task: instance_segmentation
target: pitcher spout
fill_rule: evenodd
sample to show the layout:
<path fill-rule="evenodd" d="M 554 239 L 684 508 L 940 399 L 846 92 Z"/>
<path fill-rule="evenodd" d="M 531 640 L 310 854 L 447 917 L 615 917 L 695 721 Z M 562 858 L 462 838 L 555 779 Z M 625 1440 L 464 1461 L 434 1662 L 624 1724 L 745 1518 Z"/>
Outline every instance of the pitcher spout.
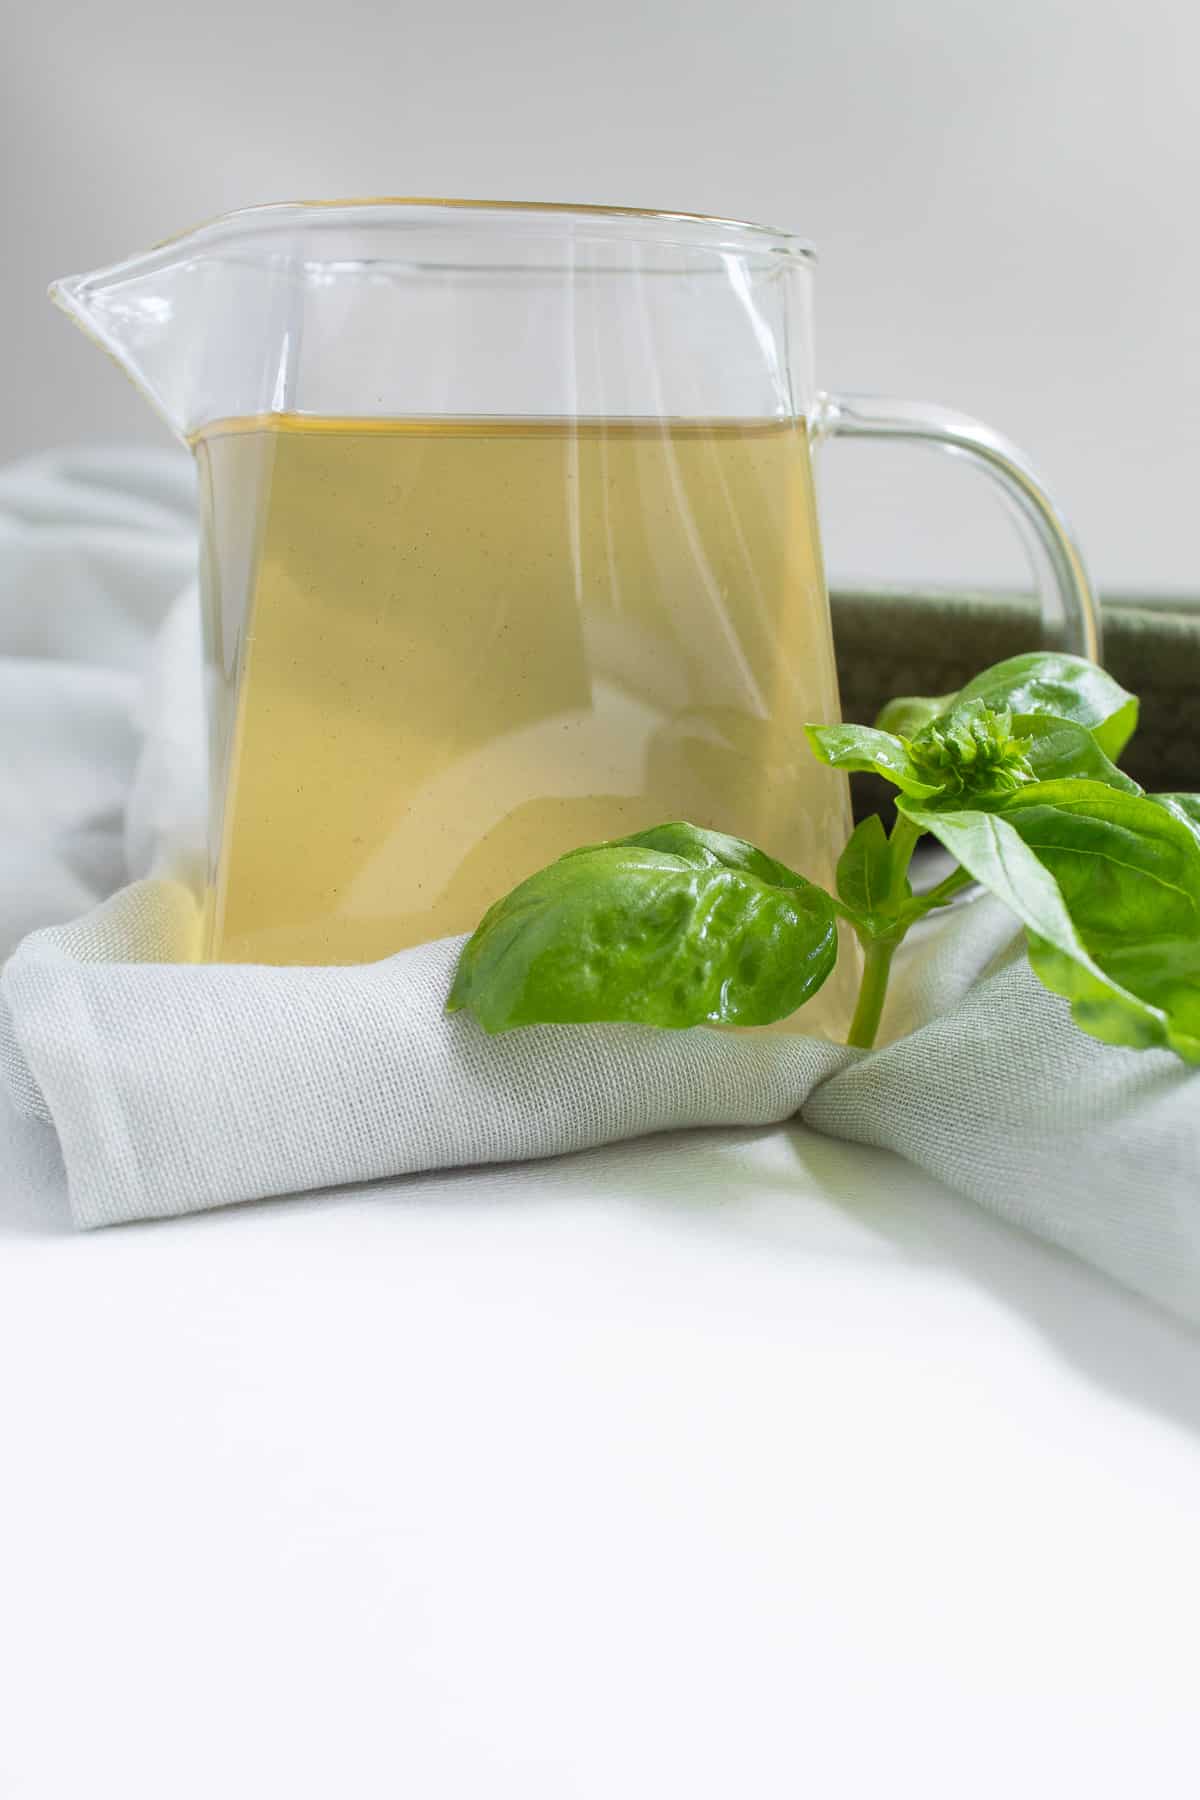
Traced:
<path fill-rule="evenodd" d="M 194 424 L 189 416 L 194 398 L 188 370 L 200 322 L 196 316 L 195 269 L 188 259 L 153 253 L 91 272 L 59 278 L 50 285 L 49 297 L 80 329 L 114 359 L 176 435 L 186 439 Z"/>
<path fill-rule="evenodd" d="M 49 297 L 95 342 L 108 352 L 177 436 L 187 441 L 212 420 L 286 406 L 297 333 L 287 328 L 296 308 L 294 242 L 287 221 L 230 215 L 141 254 L 95 271 L 61 278 L 51 284 Z"/>

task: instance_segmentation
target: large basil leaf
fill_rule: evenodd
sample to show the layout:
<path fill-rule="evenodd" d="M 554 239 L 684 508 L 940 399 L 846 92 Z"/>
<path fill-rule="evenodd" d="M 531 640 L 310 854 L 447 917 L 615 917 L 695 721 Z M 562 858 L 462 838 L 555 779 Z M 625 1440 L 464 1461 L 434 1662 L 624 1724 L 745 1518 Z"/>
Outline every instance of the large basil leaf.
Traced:
<path fill-rule="evenodd" d="M 872 772 L 884 778 L 914 799 L 926 799 L 939 792 L 939 786 L 921 780 L 911 765 L 905 743 L 899 737 L 874 728 L 850 724 L 834 726 L 806 726 L 806 733 L 817 758 L 832 767 L 848 772 Z"/>
<path fill-rule="evenodd" d="M 943 843 L 975 879 L 1004 901 L 1028 929 L 1032 966 L 1046 985 L 1069 1000 L 1080 1028 L 1105 1042 L 1140 1048 L 1164 1045 L 1189 1061 L 1200 1061 L 1200 1043 L 1195 1030 L 1195 965 L 1183 947 L 1200 938 L 1200 887 L 1195 886 L 1200 853 L 1192 861 L 1182 847 L 1185 829 L 1146 799 L 1106 788 L 1083 797 L 1080 783 L 1045 783 L 1023 790 L 1002 814 L 968 810 L 942 811 L 902 800 L 899 808 Z M 1140 956 L 1129 955 L 1130 942 L 1137 942 Z"/>
<path fill-rule="evenodd" d="M 1163 808 L 1187 829 L 1200 843 L 1200 795 L 1191 793 L 1165 793 L 1148 797 L 1157 805 Z"/>
<path fill-rule="evenodd" d="M 1125 988 L 1136 993 L 1160 1010 L 1168 1019 L 1168 1043 L 1187 1061 L 1200 1062 L 1200 938 L 1168 939 L 1133 944 L 1105 952 L 1104 969 Z"/>
<path fill-rule="evenodd" d="M 972 877 L 1005 902 L 1025 926 L 1087 964 L 1090 959 L 1076 933 L 1056 882 L 1004 815 L 975 809 L 939 810 L 901 800 L 898 808 L 916 824 L 936 837 Z"/>
<path fill-rule="evenodd" d="M 1083 779 L 1100 782 L 1129 793 L 1140 794 L 1142 789 L 1106 756 L 1089 730 L 1084 725 L 1048 714 L 1017 714 L 1012 721 L 1013 735 L 1020 740 L 1024 754 L 1038 780 Z"/>
<path fill-rule="evenodd" d="M 447 1010 L 469 1009 L 489 1033 L 537 1023 L 576 1023 L 620 1020 L 673 1029 L 699 1024 L 764 1025 L 790 1015 L 817 992 L 837 961 L 837 926 L 833 902 L 825 892 L 745 843 L 686 825 L 670 825 L 607 845 L 571 853 L 524 882 L 490 909 L 461 955 Z"/>
<path fill-rule="evenodd" d="M 1090 731 L 1105 756 L 1115 761 L 1134 732 L 1138 717 L 1138 701 L 1097 665 L 1084 658 L 1057 652 L 1030 652 L 995 664 L 970 681 L 953 700 L 954 706 L 978 698 L 995 710 L 1021 714 L 1049 714 L 1081 725 Z"/>
<path fill-rule="evenodd" d="M 1074 1021 L 1092 1036 L 1107 1044 L 1141 1049 L 1166 1046 L 1188 1063 L 1200 1064 L 1200 942 L 1161 940 L 1109 950 L 1105 956 L 1105 971 L 1098 980 L 1093 970 L 1049 942 L 1030 933 L 1030 962 L 1047 988 L 1069 1000 Z"/>
<path fill-rule="evenodd" d="M 745 840 L 680 821 L 659 825 L 625 837 L 567 852 L 564 857 L 586 855 L 596 850 L 631 847 L 660 851 L 675 856 L 696 869 L 717 866 L 744 871 L 769 885 L 786 887 L 806 884 L 805 879 Z"/>
<path fill-rule="evenodd" d="M 1185 824 L 1144 796 L 1071 780 L 1034 784 L 1017 792 L 1002 815 L 1054 877 L 1075 926 L 1094 955 L 1105 946 L 1200 935 L 1200 845 Z"/>

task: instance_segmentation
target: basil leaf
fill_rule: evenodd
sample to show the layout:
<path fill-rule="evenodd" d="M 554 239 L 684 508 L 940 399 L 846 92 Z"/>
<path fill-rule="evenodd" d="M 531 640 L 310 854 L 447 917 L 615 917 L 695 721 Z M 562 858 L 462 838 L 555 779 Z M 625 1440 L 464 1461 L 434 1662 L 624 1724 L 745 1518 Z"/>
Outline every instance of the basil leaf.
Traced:
<path fill-rule="evenodd" d="M 833 901 L 825 892 L 745 843 L 688 826 L 672 824 L 624 841 L 571 853 L 525 881 L 490 909 L 463 951 L 447 1005 L 450 1012 L 468 1007 L 488 1033 L 539 1023 L 577 1023 L 620 1020 L 673 1029 L 699 1024 L 764 1025 L 792 1014 L 818 991 L 837 961 L 837 926 Z M 646 846 L 655 837 L 679 846 L 671 850 Z"/>
<path fill-rule="evenodd" d="M 1194 1033 L 1195 996 L 1186 955 L 1170 946 L 1200 940 L 1195 924 L 1200 893 L 1193 899 L 1194 870 L 1180 845 L 1185 830 L 1163 812 L 1160 817 L 1179 834 L 1149 831 L 1147 843 L 1137 844 L 1138 827 L 1147 823 L 1141 808 L 1157 811 L 1149 800 L 1107 789 L 1081 803 L 1079 783 L 1067 781 L 1027 788 L 1001 814 L 978 811 L 941 811 L 900 800 L 899 809 L 938 838 L 975 879 L 1004 901 L 1028 929 L 1031 964 L 1046 986 L 1068 999 L 1078 1026 L 1104 1042 L 1139 1048 L 1165 1045 L 1189 1061 L 1200 1061 L 1200 1043 Z M 1118 817 L 1104 811 L 1105 805 L 1120 809 Z M 1087 886 L 1089 868 L 1097 887 Z"/>
<path fill-rule="evenodd" d="M 808 725 L 806 731 L 811 746 L 818 759 L 832 767 L 849 772 L 874 772 L 916 799 L 928 798 L 940 791 L 938 786 L 922 781 L 911 766 L 906 745 L 900 738 L 874 728 L 855 725 L 823 726 Z"/>
<path fill-rule="evenodd" d="M 936 837 L 970 875 L 1007 904 L 1025 926 L 1087 963 L 1087 953 L 1077 936 L 1057 884 L 1004 815 L 974 809 L 938 810 L 902 800 L 897 807 L 913 822 Z"/>
<path fill-rule="evenodd" d="M 874 720 L 875 728 L 905 738 L 911 738 L 927 725 L 949 712 L 957 699 L 957 694 L 951 693 L 940 696 L 905 696 L 895 697 L 887 702 Z"/>
<path fill-rule="evenodd" d="M 1124 987 L 1142 997 L 1164 1014 L 1168 1022 L 1168 1045 L 1187 1061 L 1200 1063 L 1200 938 L 1165 938 L 1106 951 L 1104 958 L 1104 969 Z"/>
<path fill-rule="evenodd" d="M 1153 803 L 1163 808 L 1187 829 L 1200 843 L 1200 795 L 1185 793 L 1166 793 L 1149 796 Z"/>
<path fill-rule="evenodd" d="M 1040 783 L 1022 789 L 1004 809 L 1004 818 L 1054 877 L 1076 928 L 1091 952 L 1103 961 L 1102 949 L 1162 938 L 1200 936 L 1200 845 L 1187 826 L 1143 795 L 1118 791 L 1100 784 L 1066 781 Z"/>
<path fill-rule="evenodd" d="M 619 839 L 567 852 L 567 856 L 589 855 L 595 850 L 629 846 L 661 851 L 678 857 L 690 866 L 697 868 L 720 866 L 744 871 L 771 885 L 784 886 L 806 885 L 804 879 L 747 841 L 679 821 L 663 824 Z"/>
<path fill-rule="evenodd" d="M 1020 740 L 1024 755 L 1038 780 L 1081 779 L 1096 781 L 1132 794 L 1141 794 L 1143 789 L 1105 756 L 1089 729 L 1078 723 L 1047 714 L 1027 713 L 1014 716 L 1012 723 L 1013 734 Z"/>
<path fill-rule="evenodd" d="M 1032 652 L 1005 660 L 985 670 L 965 686 L 956 697 L 956 705 L 978 698 L 997 711 L 1007 710 L 1015 714 L 1045 713 L 1085 726 L 1108 758 L 1116 760 L 1136 728 L 1139 702 L 1097 665 L 1084 658 L 1057 652 Z"/>
<path fill-rule="evenodd" d="M 1085 971 L 1064 966 L 1060 951 L 1044 945 L 1031 945 L 1031 961 L 1046 985 L 1070 998 L 1077 1022 L 1104 1042 L 1164 1043 L 1187 1061 L 1200 1061 L 1200 839 L 1189 823 L 1149 798 L 1067 780 L 1024 790 L 1004 815 L 1055 878 L 1079 937 L 1108 981 L 1154 1010 L 1156 1020 L 1141 1019 L 1131 1040 L 1129 1009 Z"/>
<path fill-rule="evenodd" d="M 1081 1028 L 1108 1041 L 1141 1048 L 1166 1041 L 1166 1022 L 1162 1014 L 1110 980 L 1090 956 L 1075 930 L 1054 878 L 1003 815 L 969 810 L 941 812 L 901 802 L 900 807 L 913 821 L 934 834 L 979 883 L 1005 902 L 1027 928 L 1032 966 L 1047 986 L 1071 1000 L 1073 1015 Z M 1099 1021 L 1105 1031 L 1093 1029 Z"/>
<path fill-rule="evenodd" d="M 1161 940 L 1111 950 L 1105 957 L 1106 972 L 1098 979 L 1093 970 L 1048 942 L 1029 933 L 1030 963 L 1046 987 L 1069 1001 L 1075 1024 L 1102 1043 L 1137 1049 L 1167 1047 L 1188 1063 L 1200 1064 L 1200 942 Z"/>
<path fill-rule="evenodd" d="M 892 852 L 887 833 L 879 816 L 873 813 L 860 822 L 847 842 L 837 864 L 837 893 L 856 927 L 872 935 L 894 924 L 900 906 L 892 891 L 893 865 Z M 899 904 L 911 899 L 911 887 L 905 878 Z"/>

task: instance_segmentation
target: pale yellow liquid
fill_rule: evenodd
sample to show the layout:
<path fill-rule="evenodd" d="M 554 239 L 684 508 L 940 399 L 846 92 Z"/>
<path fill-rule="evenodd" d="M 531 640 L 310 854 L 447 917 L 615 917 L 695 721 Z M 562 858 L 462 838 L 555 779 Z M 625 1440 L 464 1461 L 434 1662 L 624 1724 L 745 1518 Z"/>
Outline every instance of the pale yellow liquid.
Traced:
<path fill-rule="evenodd" d="M 216 811 L 207 954 L 214 961 L 360 963 L 473 927 L 495 898 L 565 850 L 680 817 L 744 837 L 828 886 L 849 822 L 845 783 L 810 757 L 801 726 L 838 718 L 836 682 L 803 426 L 770 422 L 332 420 L 277 416 L 218 424 L 197 439 L 205 509 Z M 844 1009 L 847 975 L 831 987 L 823 1015 Z"/>

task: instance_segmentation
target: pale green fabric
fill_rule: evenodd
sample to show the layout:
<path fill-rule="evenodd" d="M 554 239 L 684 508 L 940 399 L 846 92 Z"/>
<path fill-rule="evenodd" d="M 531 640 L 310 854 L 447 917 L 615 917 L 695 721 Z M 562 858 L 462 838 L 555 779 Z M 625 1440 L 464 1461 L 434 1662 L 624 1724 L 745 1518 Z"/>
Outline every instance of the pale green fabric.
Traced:
<path fill-rule="evenodd" d="M 364 968 L 315 970 L 187 966 L 162 961 L 190 932 L 187 893 L 162 881 L 137 883 L 78 924 L 33 935 L 9 963 L 2 983 L 9 1016 L 0 1023 L 0 1061 L 19 1106 L 51 1121 L 61 1144 L 77 1223 L 89 1227 L 430 1168 L 549 1155 L 686 1124 L 765 1124 L 797 1112 L 817 1131 L 893 1149 L 981 1205 L 1064 1246 L 1175 1309 L 1200 1316 L 1200 1075 L 1165 1052 L 1115 1051 L 1084 1037 L 1031 973 L 1009 915 L 991 898 L 971 901 L 917 935 L 897 973 L 884 1022 L 885 1046 L 868 1055 L 809 1037 L 711 1032 L 661 1033 L 631 1027 L 537 1028 L 490 1041 L 468 1017 L 447 1018 L 442 1006 L 460 940 L 446 940 Z"/>
<path fill-rule="evenodd" d="M 994 1213 L 1051 1240 L 1176 1310 L 1200 1318 L 1200 1070 L 1187 1067 L 1169 1052 L 1119 1050 L 1099 1043 L 1075 1028 L 1065 1002 L 1048 993 L 1034 975 L 1004 908 L 990 898 L 976 900 L 930 929 L 898 974 L 883 1023 L 891 1042 L 817 1087 L 802 1111 L 807 1122 L 823 1132 L 892 1149 Z"/>

